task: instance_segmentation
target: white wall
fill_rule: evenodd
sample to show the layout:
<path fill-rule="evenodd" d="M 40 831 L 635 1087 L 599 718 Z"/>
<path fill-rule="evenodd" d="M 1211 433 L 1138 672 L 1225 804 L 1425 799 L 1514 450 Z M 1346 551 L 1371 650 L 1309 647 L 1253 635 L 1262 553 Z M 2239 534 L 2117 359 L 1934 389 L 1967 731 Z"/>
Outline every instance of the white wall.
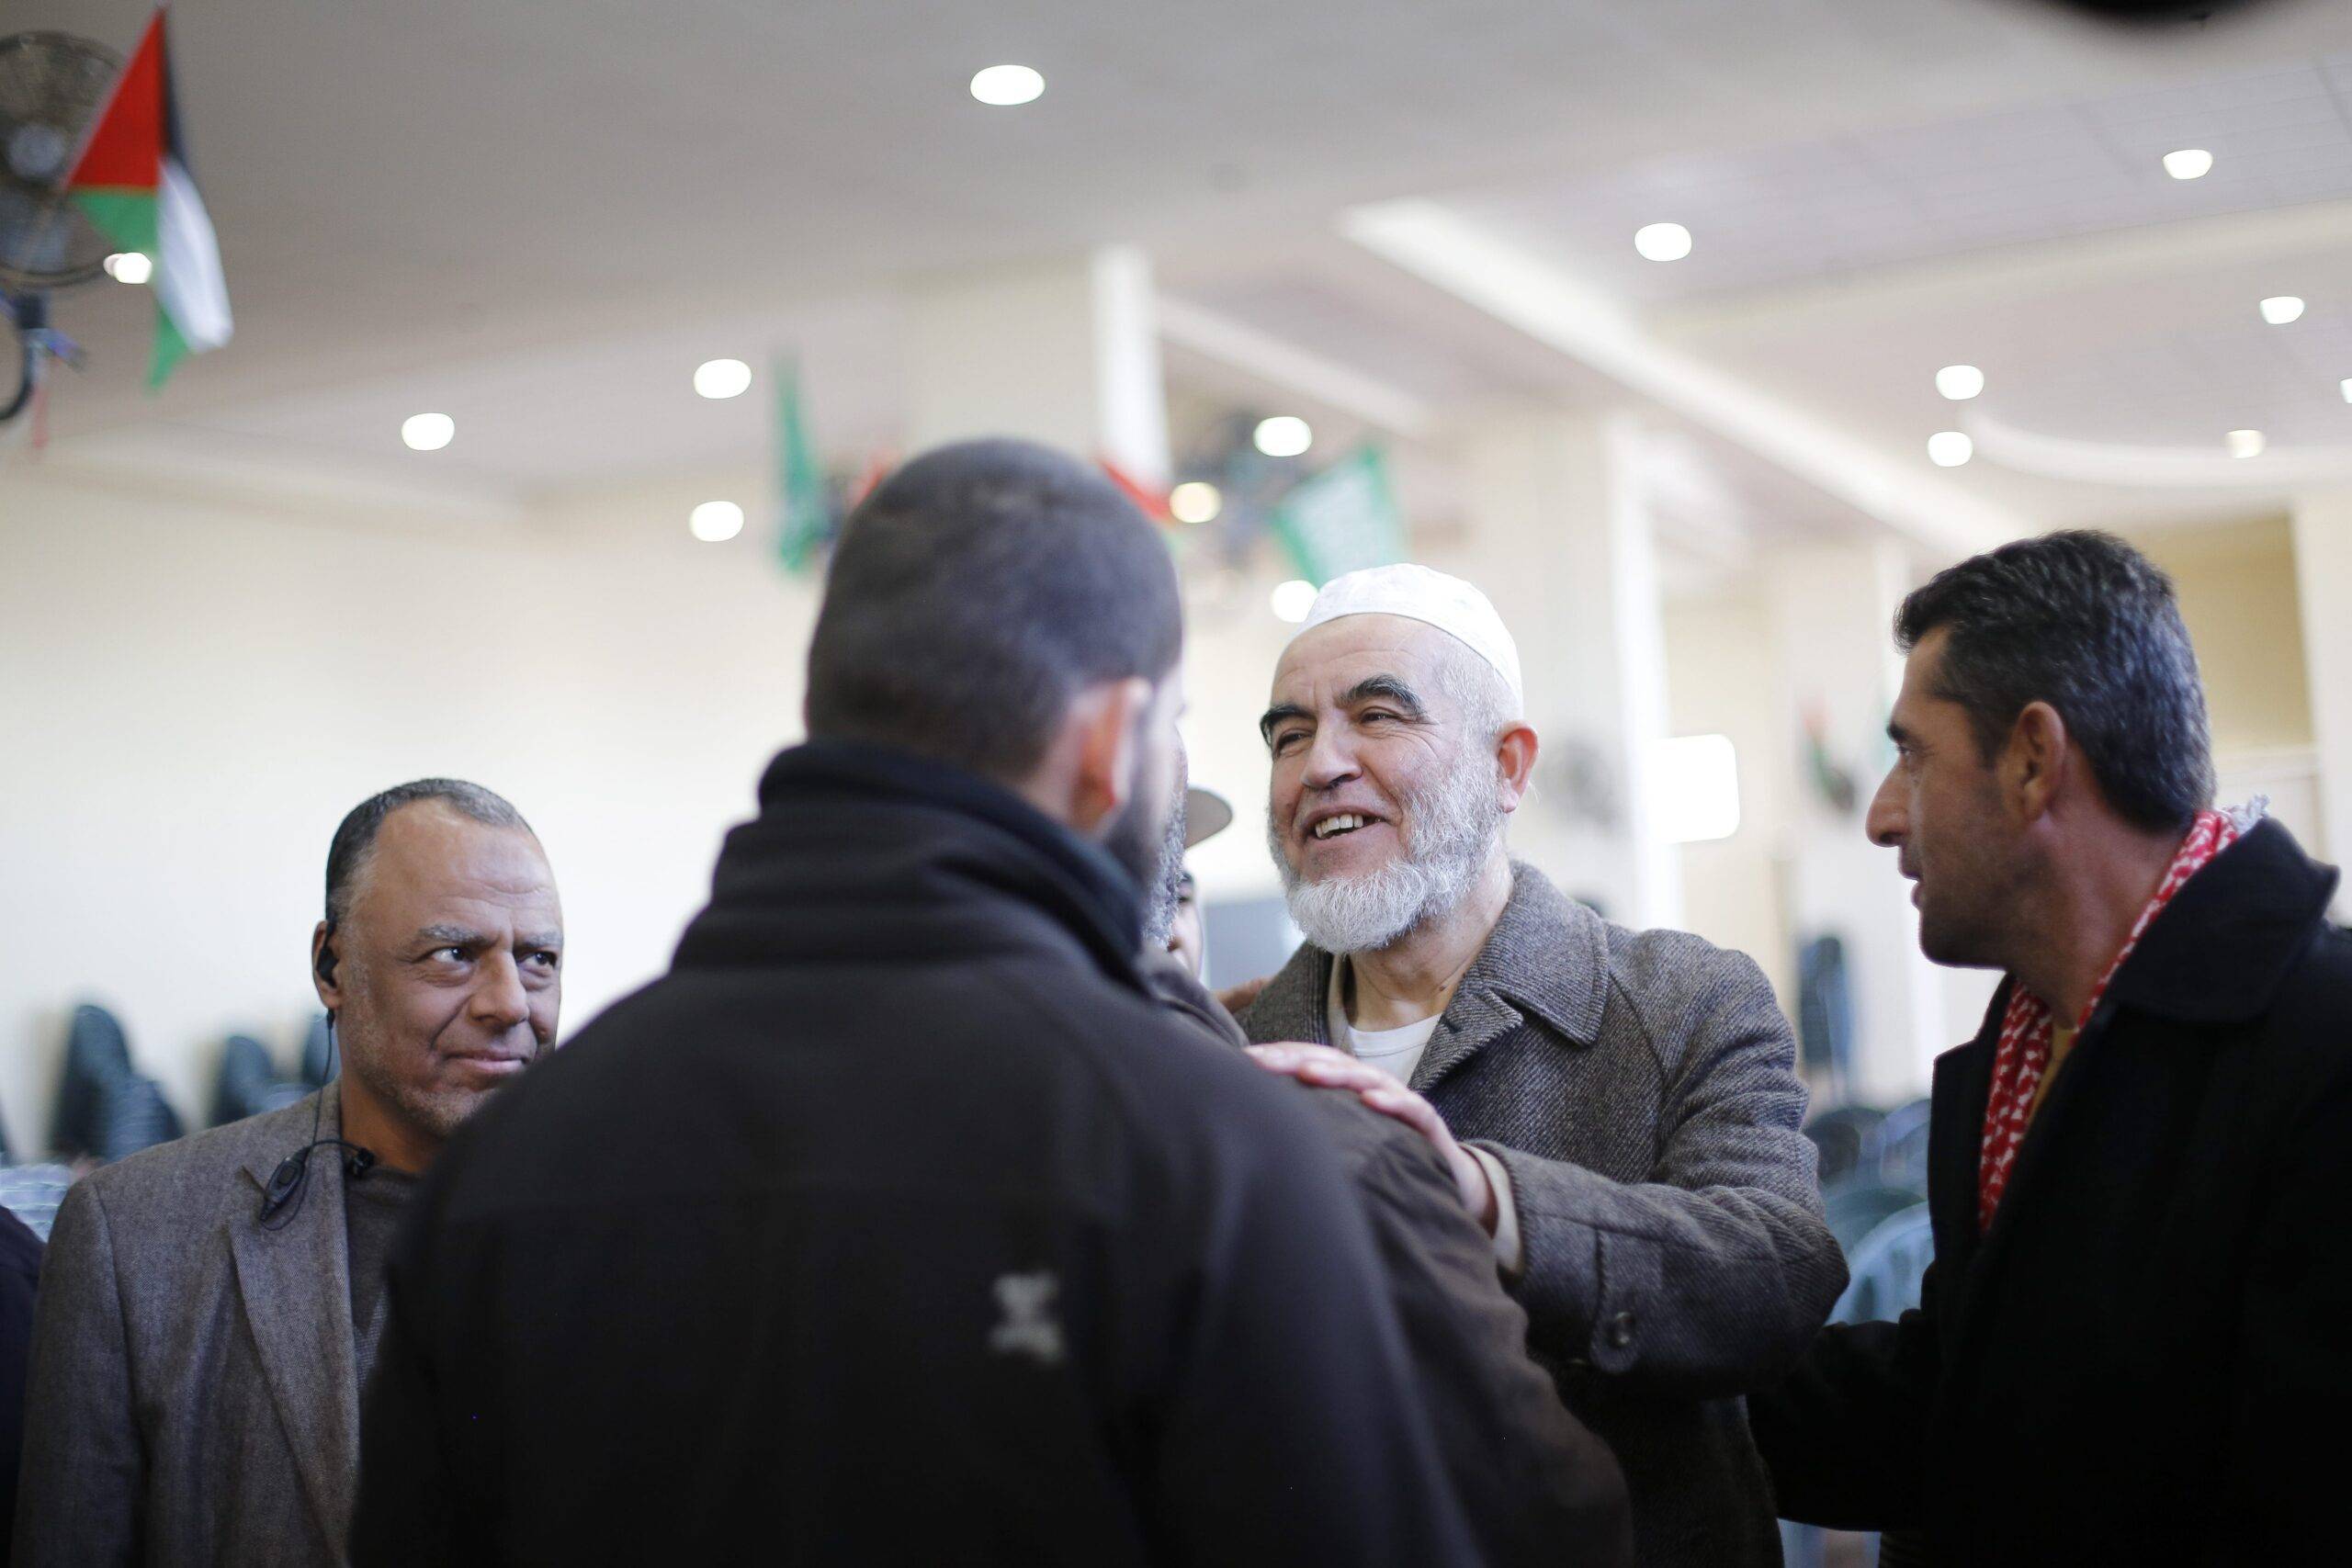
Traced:
<path fill-rule="evenodd" d="M 699 903 L 720 831 L 748 812 L 760 763 L 797 725 L 799 660 L 812 594 L 742 549 L 695 546 L 670 512 L 635 528 L 538 523 L 460 536 L 412 524 L 368 526 L 234 504 L 43 482 L 15 472 L 0 482 L 0 1098 L 17 1149 L 43 1145 L 65 1010 L 89 997 L 122 1017 L 137 1059 L 187 1116 L 203 1111 L 223 1032 L 259 1028 L 274 1042 L 298 1029 L 312 1006 L 304 970 L 329 836 L 344 810 L 378 787 L 431 773 L 470 777 L 511 797 L 541 832 L 558 875 L 569 925 L 567 1024 L 660 969 L 684 916 Z"/>
<path fill-rule="evenodd" d="M 78 999 L 100 1000 L 123 1019 L 136 1059 L 194 1126 L 208 1106 L 222 1035 L 257 1031 L 288 1056 L 312 1008 L 305 964 L 330 835 L 344 811 L 375 789 L 431 773 L 472 778 L 514 799 L 545 840 L 563 898 L 569 938 L 564 1032 L 663 969 L 684 921 L 700 906 L 723 830 L 751 814 L 759 771 L 800 728 L 801 672 L 817 587 L 775 566 L 759 520 L 728 545 L 698 545 L 683 525 L 693 501 L 761 492 L 752 474 L 536 508 L 505 524 L 324 511 L 251 493 L 191 494 L 105 486 L 16 466 L 0 475 L 0 1103 L 16 1150 L 44 1147 L 66 1014 Z M 1266 584 L 1243 581 L 1195 592 L 1189 734 L 1197 778 L 1234 797 L 1238 823 L 1195 857 L 1204 889 L 1216 897 L 1272 886 L 1262 841 L 1265 763 L 1254 726 L 1286 628 L 1266 610 Z"/>

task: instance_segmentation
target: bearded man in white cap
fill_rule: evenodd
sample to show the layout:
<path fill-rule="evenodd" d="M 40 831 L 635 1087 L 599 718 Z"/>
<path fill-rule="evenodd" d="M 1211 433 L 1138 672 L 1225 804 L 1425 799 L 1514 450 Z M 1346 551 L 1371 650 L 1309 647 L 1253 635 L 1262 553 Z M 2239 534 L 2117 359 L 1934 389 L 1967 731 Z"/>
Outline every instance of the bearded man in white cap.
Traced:
<path fill-rule="evenodd" d="M 1757 965 L 1684 932 L 1628 931 L 1608 923 L 1507 852 L 1504 824 L 1527 792 L 1537 752 L 1514 643 L 1488 601 L 1471 584 L 1417 565 L 1353 572 L 1327 584 L 1278 665 L 1261 728 L 1272 757 L 1269 843 L 1306 942 L 1239 1017 L 1263 1065 L 1314 1083 L 1354 1089 L 1369 1105 L 1419 1128 L 1446 1158 L 1466 1205 L 1495 1241 L 1498 1267 L 1531 1320 L 1531 1345 L 1569 1405 L 1617 1451 L 1632 1495 L 1638 1560 L 1647 1567 L 1780 1562 L 1772 1499 L 1739 1396 L 1770 1383 L 1804 1351 L 1845 1285 L 1846 1266 L 1823 1218 L 1791 1030 Z"/>

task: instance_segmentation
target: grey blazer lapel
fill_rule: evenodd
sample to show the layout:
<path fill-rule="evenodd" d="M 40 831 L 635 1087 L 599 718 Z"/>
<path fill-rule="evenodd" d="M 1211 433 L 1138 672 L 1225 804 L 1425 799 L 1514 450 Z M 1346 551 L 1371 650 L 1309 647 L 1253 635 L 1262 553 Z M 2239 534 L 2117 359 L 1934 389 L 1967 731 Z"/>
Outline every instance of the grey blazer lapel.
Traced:
<path fill-rule="evenodd" d="M 1302 943 L 1250 1005 L 1242 1010 L 1237 1018 L 1252 1043 L 1294 1042 L 1324 1044 L 1330 1041 L 1325 1017 L 1332 961 L 1330 955 L 1308 943 Z"/>
<path fill-rule="evenodd" d="M 257 1213 L 271 1175 L 284 1158 L 310 1138 L 311 1102 L 306 1101 L 268 1121 L 283 1124 L 299 1118 L 298 1134 L 280 1145 L 261 1132 L 245 1164 L 254 1188 L 226 1218 L 243 1311 L 276 1406 L 289 1441 L 306 1495 L 328 1540 L 342 1543 L 352 1508 L 358 1442 L 358 1404 L 340 1152 L 332 1146 L 311 1151 L 311 1168 L 299 1211 L 281 1229 L 264 1229 Z M 318 1136 L 339 1135 L 339 1115 L 331 1084 Z"/>
<path fill-rule="evenodd" d="M 1419 1094 L 1533 1014 L 1571 1045 L 1589 1046 L 1598 1038 L 1608 989 L 1607 931 L 1599 915 L 1562 895 L 1534 868 L 1514 861 L 1512 892 L 1502 915 L 1446 1010 L 1411 1077 L 1409 1087 Z"/>

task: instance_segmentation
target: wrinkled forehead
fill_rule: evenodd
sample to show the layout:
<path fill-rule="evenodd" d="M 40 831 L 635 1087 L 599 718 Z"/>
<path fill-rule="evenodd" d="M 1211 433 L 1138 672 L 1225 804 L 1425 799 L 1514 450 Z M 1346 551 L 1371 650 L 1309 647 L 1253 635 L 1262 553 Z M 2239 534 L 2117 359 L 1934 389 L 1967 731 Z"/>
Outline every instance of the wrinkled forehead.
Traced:
<path fill-rule="evenodd" d="M 1373 675 L 1393 675 L 1424 696 L 1437 693 L 1439 670 L 1452 640 L 1447 633 L 1419 620 L 1389 615 L 1369 614 L 1340 617 L 1307 631 L 1290 643 L 1276 666 L 1271 694 L 1272 703 L 1311 708 L 1334 701 L 1340 694 Z"/>
<path fill-rule="evenodd" d="M 360 874 L 352 913 L 396 931 L 462 918 L 476 924 L 501 918 L 560 930 L 560 911 L 552 873 L 537 838 L 527 831 L 479 823 L 439 802 L 419 802 L 399 809 L 385 819 Z"/>

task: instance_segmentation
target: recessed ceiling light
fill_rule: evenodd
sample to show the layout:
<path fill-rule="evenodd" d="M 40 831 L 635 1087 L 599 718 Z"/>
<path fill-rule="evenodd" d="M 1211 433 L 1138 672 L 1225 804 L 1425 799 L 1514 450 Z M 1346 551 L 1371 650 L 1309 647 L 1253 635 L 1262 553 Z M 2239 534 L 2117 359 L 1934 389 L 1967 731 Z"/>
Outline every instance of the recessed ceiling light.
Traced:
<path fill-rule="evenodd" d="M 1257 449 L 1266 456 L 1277 457 L 1297 457 L 1307 451 L 1312 445 L 1313 434 L 1307 421 L 1295 416 L 1273 416 L 1261 421 L 1255 428 L 1253 438 Z"/>
<path fill-rule="evenodd" d="M 401 439 L 409 448 L 419 451 L 435 451 L 448 446 L 454 436 L 454 421 L 449 415 L 437 412 L 424 412 L 411 416 L 403 421 L 401 429 Z"/>
<path fill-rule="evenodd" d="M 1984 388 L 1984 376 L 1979 367 L 1967 365 L 1952 365 L 1941 368 L 1935 375 L 1935 384 L 1938 390 L 1945 399 L 1952 400 L 1965 400 L 1978 396 Z"/>
<path fill-rule="evenodd" d="M 1170 513 L 1179 522 L 1190 525 L 1204 524 L 1215 519 L 1220 513 L 1222 500 L 1220 493 L 1214 485 L 1204 481 L 1190 481 L 1175 486 L 1169 495 Z"/>
<path fill-rule="evenodd" d="M 1928 449 L 1931 461 L 1940 467 L 1954 468 L 1966 464 L 1973 455 L 1973 439 L 1963 432 L 1946 431 L 1931 435 L 1928 443 Z"/>
<path fill-rule="evenodd" d="M 1288 623 L 1295 624 L 1304 621 L 1313 605 L 1317 591 L 1315 584 L 1304 580 L 1291 580 L 1279 584 L 1271 592 L 1271 605 L 1277 617 Z"/>
<path fill-rule="evenodd" d="M 722 358 L 703 363 L 694 372 L 693 382 L 694 389 L 705 399 L 722 400 L 736 397 L 748 389 L 752 378 L 751 368 L 743 360 Z"/>
<path fill-rule="evenodd" d="M 1025 65 L 1002 64 L 983 68 L 971 78 L 970 93 L 978 102 L 995 107 L 1012 107 L 1030 103 L 1042 96 L 1046 83 L 1040 72 Z"/>
<path fill-rule="evenodd" d="M 2352 378 L 2348 378 L 2340 382 L 2340 389 L 2345 400 L 2348 403 L 2352 403 Z"/>
<path fill-rule="evenodd" d="M 2258 457 L 2266 450 L 2267 441 L 2262 432 L 2249 429 L 2229 431 L 2225 436 L 2226 447 L 2233 457 L 2244 459 Z"/>
<path fill-rule="evenodd" d="M 102 263 L 105 271 L 119 282 L 133 285 L 149 283 L 153 271 L 153 260 L 141 252 L 123 252 L 108 254 Z"/>
<path fill-rule="evenodd" d="M 2165 153 L 2162 161 L 2166 173 L 2177 180 L 2193 180 L 2208 174 L 2213 165 L 2213 157 L 2210 152 L 2202 149 L 2184 149 Z"/>
<path fill-rule="evenodd" d="M 1692 242 L 1690 231 L 1679 223 L 1662 222 L 1646 225 L 1637 230 L 1634 239 L 1634 247 L 1639 254 L 1653 261 L 1668 262 L 1682 259 L 1691 252 Z"/>
<path fill-rule="evenodd" d="M 2277 325 L 2289 324 L 2300 319 L 2304 314 L 2305 301 L 2299 297 L 2278 296 L 2262 299 L 2258 308 L 2263 320 L 2268 324 Z"/>
<path fill-rule="evenodd" d="M 722 542 L 731 539 L 740 534 L 744 525 L 745 513 L 739 504 L 726 501 L 712 501 L 698 504 L 690 512 L 689 527 L 694 537 L 704 542 Z"/>

